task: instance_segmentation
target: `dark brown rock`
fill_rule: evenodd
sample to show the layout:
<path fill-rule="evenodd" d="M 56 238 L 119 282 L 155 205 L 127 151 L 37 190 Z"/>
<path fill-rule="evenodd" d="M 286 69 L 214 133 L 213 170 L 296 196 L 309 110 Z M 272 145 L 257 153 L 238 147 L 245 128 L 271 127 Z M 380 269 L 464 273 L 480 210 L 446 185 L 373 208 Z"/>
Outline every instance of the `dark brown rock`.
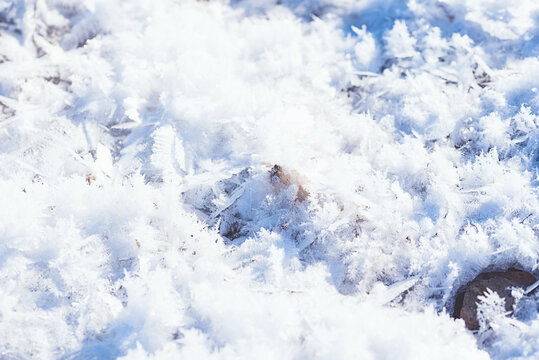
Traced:
<path fill-rule="evenodd" d="M 534 283 L 537 279 L 530 273 L 512 268 L 505 272 L 487 272 L 479 274 L 476 278 L 466 285 L 459 289 L 455 302 L 453 318 L 460 318 L 464 320 L 467 328 L 471 330 L 479 330 L 479 323 L 477 319 L 477 308 L 478 296 L 482 296 L 489 289 L 497 293 L 500 297 L 505 299 L 505 305 L 506 311 L 512 311 L 515 300 L 511 294 L 511 287 L 521 287 L 526 288 Z"/>

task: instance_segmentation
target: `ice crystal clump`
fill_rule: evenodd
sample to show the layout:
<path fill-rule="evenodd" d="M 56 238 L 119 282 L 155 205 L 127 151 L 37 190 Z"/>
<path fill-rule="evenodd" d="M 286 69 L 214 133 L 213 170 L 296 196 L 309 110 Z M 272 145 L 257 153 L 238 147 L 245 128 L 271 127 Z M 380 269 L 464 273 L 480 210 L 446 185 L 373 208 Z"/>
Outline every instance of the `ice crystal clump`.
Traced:
<path fill-rule="evenodd" d="M 456 290 L 488 266 L 506 268 L 517 264 L 533 273 L 538 265 L 539 80 L 537 3 L 524 0 L 513 6 L 499 1 L 232 0 L 228 1 L 0 0 L 0 197 L 5 205 L 0 208 L 0 353 L 6 358 L 327 358 L 471 359 L 537 357 L 539 320 L 531 310 L 538 302 L 531 294 L 520 301 L 527 306 L 516 322 L 497 327 L 489 341 L 476 338 L 447 314 Z M 280 166 L 285 181 L 272 181 L 271 169 Z"/>

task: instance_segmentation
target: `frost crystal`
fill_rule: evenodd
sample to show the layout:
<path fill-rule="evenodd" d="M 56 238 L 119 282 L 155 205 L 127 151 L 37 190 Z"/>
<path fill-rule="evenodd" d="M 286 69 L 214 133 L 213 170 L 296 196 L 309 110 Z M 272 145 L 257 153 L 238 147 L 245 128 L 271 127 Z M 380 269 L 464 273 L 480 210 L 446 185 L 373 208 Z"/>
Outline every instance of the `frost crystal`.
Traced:
<path fill-rule="evenodd" d="M 484 332 L 491 328 L 495 327 L 498 320 L 505 317 L 508 314 L 505 309 L 505 299 L 500 297 L 497 292 L 487 289 L 483 296 L 478 297 L 477 317 L 479 322 L 480 328 L 479 332 Z"/>
<path fill-rule="evenodd" d="M 505 267 L 516 265 L 533 272 L 539 262 L 539 198 L 538 194 L 539 98 L 538 1 L 464 0 L 86 0 L 0 0 L 0 358 L 75 359 L 112 358 L 141 359 L 477 359 L 539 356 L 539 323 L 533 310 L 517 325 L 498 325 L 496 342 L 482 348 L 472 334 L 446 314 L 460 285 L 489 265 Z M 489 296 L 482 308 L 484 328 L 498 323 L 500 305 Z M 528 293 L 520 300 L 534 310 L 538 300 Z"/>

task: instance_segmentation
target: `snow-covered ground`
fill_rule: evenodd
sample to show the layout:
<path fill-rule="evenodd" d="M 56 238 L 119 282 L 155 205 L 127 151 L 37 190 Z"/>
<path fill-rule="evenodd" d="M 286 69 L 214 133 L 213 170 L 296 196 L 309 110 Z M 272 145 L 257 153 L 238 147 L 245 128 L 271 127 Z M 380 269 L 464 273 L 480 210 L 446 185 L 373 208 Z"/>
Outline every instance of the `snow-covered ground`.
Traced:
<path fill-rule="evenodd" d="M 521 268 L 539 275 L 539 2 L 490 0 L 208 0 L 0 0 L 0 359 L 8 359 L 450 359 L 539 359 L 539 295 L 522 296 L 513 318 L 503 318 L 499 300 L 491 296 L 481 305 L 484 326 L 474 335 L 451 316 L 455 291 L 485 269 Z"/>

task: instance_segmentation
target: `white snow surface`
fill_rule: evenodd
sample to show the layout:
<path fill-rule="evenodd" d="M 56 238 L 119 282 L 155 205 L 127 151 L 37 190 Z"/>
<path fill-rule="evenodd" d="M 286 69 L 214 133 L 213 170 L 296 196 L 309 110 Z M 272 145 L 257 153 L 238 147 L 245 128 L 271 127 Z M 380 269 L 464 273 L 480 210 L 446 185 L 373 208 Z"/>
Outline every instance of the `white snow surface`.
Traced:
<path fill-rule="evenodd" d="M 488 0 L 222 0 L 0 0 L 0 315 L 0 358 L 5 359 L 506 359 L 539 359 L 539 296 L 514 289 L 518 304 L 512 317 L 504 317 L 502 299 L 487 293 L 480 307 L 482 329 L 475 335 L 451 317 L 456 290 L 484 270 L 515 267 L 539 274 L 539 92 L 539 2 Z M 290 182 L 269 175 L 277 163 Z"/>

